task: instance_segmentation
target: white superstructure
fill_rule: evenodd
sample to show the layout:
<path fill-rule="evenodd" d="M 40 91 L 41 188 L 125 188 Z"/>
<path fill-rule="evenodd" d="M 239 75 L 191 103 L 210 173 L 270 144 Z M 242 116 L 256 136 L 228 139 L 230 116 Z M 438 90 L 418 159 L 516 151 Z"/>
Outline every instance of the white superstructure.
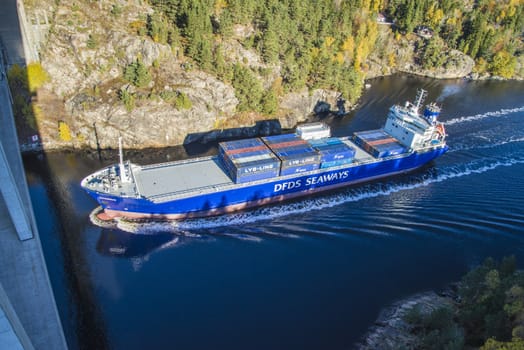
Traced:
<path fill-rule="evenodd" d="M 414 150 L 443 143 L 445 138 L 445 133 L 443 125 L 436 120 L 440 112 L 440 107 L 433 103 L 426 106 L 423 116 L 420 114 L 419 110 L 427 93 L 425 90 L 419 90 L 415 103 L 406 102 L 404 106 L 395 105 L 390 108 L 384 130 L 405 146 Z"/>

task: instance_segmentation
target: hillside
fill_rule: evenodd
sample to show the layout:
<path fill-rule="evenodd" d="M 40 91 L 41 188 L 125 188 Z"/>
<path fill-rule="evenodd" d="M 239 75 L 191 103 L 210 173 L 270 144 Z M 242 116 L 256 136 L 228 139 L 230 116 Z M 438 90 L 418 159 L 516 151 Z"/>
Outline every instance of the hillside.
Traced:
<path fill-rule="evenodd" d="M 44 9 L 51 13 L 51 26 L 41 53 L 42 81 L 27 98 L 18 100 L 19 127 L 22 141 L 37 129 L 46 148 L 76 147 L 115 147 L 119 135 L 123 136 L 127 147 L 140 148 L 181 144 L 195 133 L 224 128 L 254 125 L 259 120 L 278 119 L 284 129 L 306 119 L 320 100 L 335 108 L 336 99 L 341 95 L 346 101 L 346 110 L 359 99 L 365 79 L 401 71 L 440 78 L 501 76 L 506 78 L 523 76 L 522 43 L 523 4 L 521 0 L 499 2 L 433 1 L 392 0 L 388 1 L 263 1 L 211 0 L 132 1 L 112 0 L 64 2 L 45 1 L 26 3 L 29 13 Z M 420 30 L 421 23 L 431 23 L 430 36 Z M 495 14 L 478 19 L 490 5 Z M 34 104 L 32 110 L 23 107 L 30 101 Z"/>

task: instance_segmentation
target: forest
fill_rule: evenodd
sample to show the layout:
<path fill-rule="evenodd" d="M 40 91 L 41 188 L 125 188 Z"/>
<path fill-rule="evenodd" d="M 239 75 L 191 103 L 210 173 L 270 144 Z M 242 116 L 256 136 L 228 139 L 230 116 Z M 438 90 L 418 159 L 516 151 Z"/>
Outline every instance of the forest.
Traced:
<path fill-rule="evenodd" d="M 516 268 L 516 259 L 512 256 L 504 258 L 499 262 L 491 258 L 486 259 L 483 264 L 473 269 L 463 277 L 458 289 L 455 307 L 441 307 L 428 314 L 422 313 L 418 307 L 412 308 L 405 316 L 405 321 L 412 325 L 411 332 L 417 335 L 418 343 L 414 344 L 413 348 L 420 349 L 452 349 L 479 348 L 483 350 L 524 349 L 524 274 Z"/>
<path fill-rule="evenodd" d="M 333 89 L 353 103 L 360 94 L 368 66 L 366 61 L 372 52 L 384 50 L 383 43 L 377 43 L 379 27 L 376 16 L 380 13 L 393 23 L 394 41 L 409 39 L 421 27 L 430 29 L 434 35 L 417 48 L 418 61 L 426 70 L 446 65 L 446 50 L 457 49 L 473 58 L 478 72 L 510 78 L 516 73 L 518 57 L 523 56 L 524 0 L 480 0 L 476 1 L 458 0 L 359 0 L 355 1 L 329 0 L 300 1 L 296 0 L 149 0 L 156 10 L 138 30 L 140 34 L 149 36 L 154 40 L 183 48 L 184 53 L 200 68 L 233 85 L 240 101 L 239 112 L 247 109 L 271 115 L 277 108 L 277 97 L 284 92 L 294 91 L 303 87 Z M 268 70 L 255 71 L 245 65 L 228 62 L 223 42 L 233 35 L 234 29 L 238 25 L 250 28 L 250 34 L 242 38 L 242 45 L 259 53 L 268 66 L 280 65 L 279 73 L 269 86 L 264 86 L 256 76 L 267 76 Z M 395 57 L 386 57 L 386 64 L 394 65 Z"/>

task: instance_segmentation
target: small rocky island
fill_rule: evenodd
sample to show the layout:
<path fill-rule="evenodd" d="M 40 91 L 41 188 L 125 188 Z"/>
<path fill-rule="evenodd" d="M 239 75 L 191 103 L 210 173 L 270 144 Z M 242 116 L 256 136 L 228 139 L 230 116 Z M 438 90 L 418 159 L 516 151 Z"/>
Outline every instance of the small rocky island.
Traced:
<path fill-rule="evenodd" d="M 468 272 L 459 283 L 451 285 L 440 293 L 432 292 L 421 293 L 400 301 L 382 311 L 375 323 L 356 348 L 361 350 L 382 349 L 479 349 L 487 350 L 502 349 L 524 349 L 524 272 L 516 269 L 515 257 L 508 257 L 499 262 L 489 258 L 481 265 Z"/>

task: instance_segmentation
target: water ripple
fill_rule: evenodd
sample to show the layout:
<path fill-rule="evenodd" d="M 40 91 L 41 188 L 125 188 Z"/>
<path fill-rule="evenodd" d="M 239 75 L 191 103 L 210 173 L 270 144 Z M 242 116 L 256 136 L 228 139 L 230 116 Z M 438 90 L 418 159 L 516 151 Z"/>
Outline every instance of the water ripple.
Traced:
<path fill-rule="evenodd" d="M 502 109 L 497 111 L 493 111 L 484 113 L 480 113 L 475 115 L 457 117 L 444 122 L 445 125 L 450 125 L 468 122 L 481 120 L 486 118 L 503 116 L 515 113 L 524 111 L 524 106 L 508 109 Z"/>

